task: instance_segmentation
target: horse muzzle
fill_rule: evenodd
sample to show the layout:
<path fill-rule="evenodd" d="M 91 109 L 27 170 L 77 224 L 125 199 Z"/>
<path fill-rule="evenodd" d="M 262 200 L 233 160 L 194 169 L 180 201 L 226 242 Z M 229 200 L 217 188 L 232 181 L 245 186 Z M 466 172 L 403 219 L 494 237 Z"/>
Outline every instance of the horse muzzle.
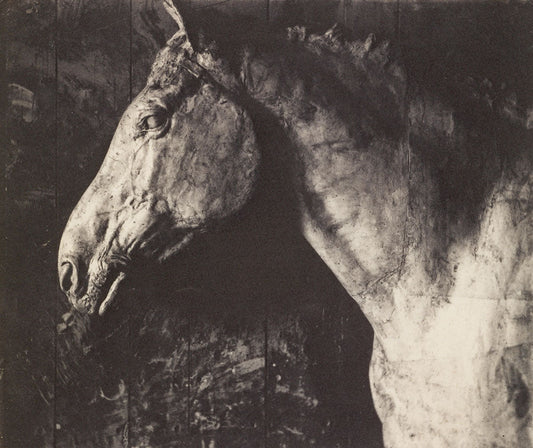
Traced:
<path fill-rule="evenodd" d="M 66 259 L 60 263 L 59 276 L 60 287 L 67 296 L 70 302 L 78 311 L 92 315 L 97 312 L 102 317 L 110 307 L 116 300 L 123 283 L 127 278 L 126 269 L 124 266 L 103 262 L 97 262 L 98 266 L 97 269 L 92 269 L 90 265 L 89 271 L 86 275 L 86 282 L 82 282 L 83 275 L 80 271 L 80 267 L 71 259 Z"/>

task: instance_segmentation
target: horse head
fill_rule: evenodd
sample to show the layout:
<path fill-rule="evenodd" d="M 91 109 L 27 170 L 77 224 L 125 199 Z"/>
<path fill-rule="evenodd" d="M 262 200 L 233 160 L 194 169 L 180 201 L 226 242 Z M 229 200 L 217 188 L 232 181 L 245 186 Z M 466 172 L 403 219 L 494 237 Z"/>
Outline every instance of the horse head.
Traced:
<path fill-rule="evenodd" d="M 58 262 L 60 285 L 72 304 L 80 311 L 103 314 L 117 295 L 121 282 L 127 277 L 129 267 L 134 263 L 162 262 L 185 247 L 199 231 L 230 216 L 245 204 L 252 192 L 259 160 L 259 155 L 251 120 L 247 113 L 230 92 L 212 79 L 198 62 L 198 55 L 189 39 L 181 16 L 175 7 L 167 2 L 166 7 L 181 28 L 157 55 L 145 87 L 127 108 L 120 121 L 100 170 L 70 216 L 60 243 Z"/>

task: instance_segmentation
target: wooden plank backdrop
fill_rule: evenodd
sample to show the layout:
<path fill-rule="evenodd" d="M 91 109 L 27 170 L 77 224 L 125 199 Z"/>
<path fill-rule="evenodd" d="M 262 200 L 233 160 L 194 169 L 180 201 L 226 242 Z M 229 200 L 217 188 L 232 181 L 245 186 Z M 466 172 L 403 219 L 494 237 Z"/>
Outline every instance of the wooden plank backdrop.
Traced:
<path fill-rule="evenodd" d="M 275 199 L 287 193 L 280 190 L 260 199 L 259 206 L 241 220 L 229 234 L 208 237 L 194 257 L 161 272 L 149 272 L 131 292 L 129 313 L 122 320 L 91 323 L 71 310 L 56 284 L 57 242 L 71 210 L 98 169 L 123 110 L 143 86 L 154 55 L 176 28 L 158 0 L 10 0 L 2 2 L 2 100 L 3 213 L 0 372 L 0 446 L 5 447 L 348 447 L 382 447 L 380 423 L 374 411 L 367 377 L 373 337 L 371 328 L 357 306 L 291 224 L 285 208 Z M 185 0 L 194 9 L 215 8 L 225 14 L 246 16 L 271 23 L 274 28 L 302 23 L 323 30 L 339 21 L 358 39 L 375 32 L 378 39 L 392 39 L 402 50 L 408 73 L 433 88 L 446 88 L 454 81 L 437 76 L 444 63 L 464 79 L 489 80 L 531 99 L 530 63 L 515 64 L 516 58 L 531 60 L 531 6 L 526 3 L 373 1 L 345 0 Z"/>

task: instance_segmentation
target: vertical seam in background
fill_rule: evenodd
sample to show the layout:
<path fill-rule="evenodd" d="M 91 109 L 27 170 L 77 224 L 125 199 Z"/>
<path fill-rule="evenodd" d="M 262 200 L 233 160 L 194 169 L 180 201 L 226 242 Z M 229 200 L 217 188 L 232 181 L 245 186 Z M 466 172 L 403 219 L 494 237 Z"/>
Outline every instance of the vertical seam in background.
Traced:
<path fill-rule="evenodd" d="M 269 334 L 268 329 L 269 307 L 268 302 L 265 306 L 263 326 L 264 334 L 264 392 L 263 390 L 264 397 L 263 414 L 264 436 L 264 444 L 265 448 L 268 446 L 268 416 L 269 418 L 268 407 L 269 403 L 268 396 L 268 380 L 269 376 L 268 374 L 269 368 L 268 345 L 268 340 Z"/>
<path fill-rule="evenodd" d="M 400 16 L 401 0 L 396 0 L 396 15 L 395 28 L 396 40 L 399 44 L 400 40 Z"/>
<path fill-rule="evenodd" d="M 128 51 L 129 69 L 128 73 L 129 81 L 129 87 L 128 98 L 130 104 L 132 100 L 133 78 L 132 42 L 133 36 L 133 5 L 132 0 L 129 0 L 128 6 L 129 18 L 129 47 Z M 128 368 L 128 373 L 126 376 L 127 398 L 126 408 L 127 414 L 127 423 L 126 421 L 127 434 L 125 442 L 127 447 L 130 448 L 130 440 L 132 432 L 130 413 L 131 409 L 131 373 Z M 131 341 L 131 317 L 128 321 L 128 340 Z"/>
<path fill-rule="evenodd" d="M 133 35 L 133 0 L 129 0 L 129 102 L 131 103 L 132 99 L 133 85 L 133 63 L 132 59 Z"/>
<path fill-rule="evenodd" d="M 191 340 L 192 336 L 191 329 L 191 314 L 190 303 L 187 312 L 187 411 L 186 415 L 187 421 L 187 436 L 190 442 L 192 438 L 191 433 L 191 383 L 192 379 L 191 376 L 192 372 L 191 349 Z"/>
<path fill-rule="evenodd" d="M 55 182 L 54 197 L 55 219 L 55 235 L 59 244 L 59 223 L 58 200 L 58 153 L 59 155 L 58 146 L 58 103 L 58 33 L 58 0 L 55 0 L 54 5 L 55 6 L 54 13 L 54 87 L 55 91 L 54 106 L 55 124 L 54 133 L 55 145 L 54 176 Z M 59 308 L 59 298 L 60 294 L 59 285 L 56 281 L 56 294 L 54 302 L 54 319 L 53 323 L 54 345 L 54 372 L 53 395 L 53 418 L 52 427 L 53 447 L 56 448 L 57 436 L 56 422 L 57 410 L 57 381 L 58 377 L 57 373 L 58 351 L 58 337 L 56 325 Z"/>
<path fill-rule="evenodd" d="M 346 30 L 347 27 L 347 1 L 350 1 L 348 0 L 343 0 L 342 6 L 343 14 L 343 25 Z"/>
<path fill-rule="evenodd" d="M 410 218 L 411 192 L 412 176 L 411 158 L 412 159 L 410 140 L 409 102 L 410 92 L 410 82 L 406 67 L 407 66 L 403 65 L 405 73 L 405 89 L 403 109 L 406 136 L 405 139 L 405 143 L 407 146 L 407 200 L 405 218 L 405 224 L 403 236 L 404 240 L 402 252 L 402 264 L 400 268 L 400 276 L 405 264 L 407 255 L 409 248 L 408 233 L 409 233 L 408 229 Z M 401 12 L 402 0 L 397 0 L 396 16 L 396 39 L 397 45 L 400 50 L 400 57 L 403 57 L 403 49 L 401 27 Z"/>
<path fill-rule="evenodd" d="M 264 318 L 263 322 L 264 342 L 264 379 L 263 402 L 263 426 L 264 447 L 267 448 L 268 444 L 268 416 L 269 418 L 268 407 L 269 403 L 268 398 L 268 371 L 269 367 L 268 346 L 268 328 L 269 306 L 268 301 L 264 306 Z M 265 0 L 265 11 L 267 26 L 270 22 L 270 0 Z"/>

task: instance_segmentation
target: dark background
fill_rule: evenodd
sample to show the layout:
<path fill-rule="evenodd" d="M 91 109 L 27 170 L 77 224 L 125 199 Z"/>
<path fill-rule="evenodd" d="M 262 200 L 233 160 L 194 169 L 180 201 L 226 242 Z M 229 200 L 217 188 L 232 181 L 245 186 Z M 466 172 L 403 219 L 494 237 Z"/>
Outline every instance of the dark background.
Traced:
<path fill-rule="evenodd" d="M 143 86 L 154 55 L 176 28 L 157 0 L 15 0 L 1 2 L 2 14 L 2 160 L 1 335 L 0 382 L 1 386 L 0 437 L 1 447 L 105 447 L 110 446 L 181 447 L 381 447 L 381 428 L 371 402 L 368 373 L 373 337 L 371 328 L 357 306 L 299 234 L 277 202 L 282 191 L 271 190 L 234 225 L 200 242 L 194 253 L 157 272 L 145 272 L 137 284 L 133 283 L 122 312 L 94 324 L 73 312 L 56 286 L 56 249 L 68 215 L 98 169 L 123 109 Z M 533 16 L 531 4 L 508 2 L 396 2 L 281 0 L 193 0 L 187 4 L 201 14 L 203 8 L 215 8 L 232 17 L 271 22 L 272 30 L 300 23 L 321 31 L 338 21 L 358 39 L 371 33 L 393 42 L 410 78 L 432 91 L 455 97 L 466 95 L 507 104 L 508 119 L 528 128 L 532 124 Z"/>

